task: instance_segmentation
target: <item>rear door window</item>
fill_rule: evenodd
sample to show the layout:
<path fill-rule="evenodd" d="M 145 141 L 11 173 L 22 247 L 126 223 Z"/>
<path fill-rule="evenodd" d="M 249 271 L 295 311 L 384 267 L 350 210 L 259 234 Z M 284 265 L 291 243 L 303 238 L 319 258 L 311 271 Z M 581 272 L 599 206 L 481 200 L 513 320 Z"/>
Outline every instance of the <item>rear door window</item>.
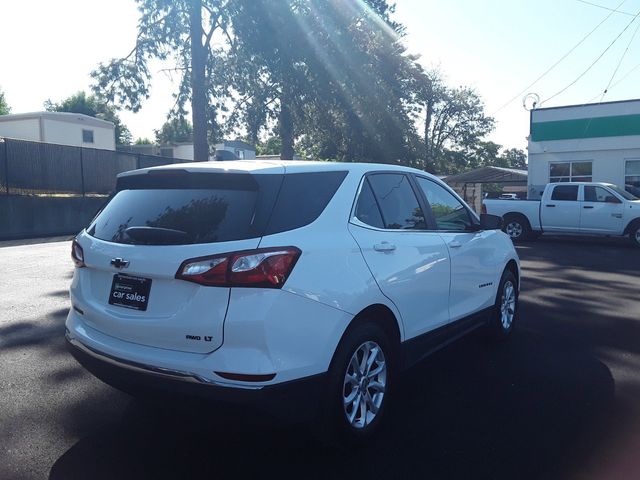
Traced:
<path fill-rule="evenodd" d="M 561 201 L 577 201 L 579 185 L 558 185 L 554 187 L 551 199 Z"/>
<path fill-rule="evenodd" d="M 422 230 L 426 229 L 425 217 L 421 207 L 406 175 L 402 174 L 381 174 L 368 175 L 368 179 L 381 210 L 383 224 L 385 229 Z"/>
<path fill-rule="evenodd" d="M 355 212 L 355 217 L 362 223 L 378 228 L 384 228 L 381 212 L 380 211 L 369 182 L 367 178 L 365 178 L 357 201 Z"/>

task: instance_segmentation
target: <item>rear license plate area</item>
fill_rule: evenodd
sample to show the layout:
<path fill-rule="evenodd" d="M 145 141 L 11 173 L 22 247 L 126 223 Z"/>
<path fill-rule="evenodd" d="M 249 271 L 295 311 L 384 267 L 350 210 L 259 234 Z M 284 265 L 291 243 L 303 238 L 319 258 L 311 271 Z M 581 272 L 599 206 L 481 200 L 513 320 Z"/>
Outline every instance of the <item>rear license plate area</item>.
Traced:
<path fill-rule="evenodd" d="M 119 274 L 114 274 L 108 304 L 146 312 L 147 308 L 152 279 Z"/>

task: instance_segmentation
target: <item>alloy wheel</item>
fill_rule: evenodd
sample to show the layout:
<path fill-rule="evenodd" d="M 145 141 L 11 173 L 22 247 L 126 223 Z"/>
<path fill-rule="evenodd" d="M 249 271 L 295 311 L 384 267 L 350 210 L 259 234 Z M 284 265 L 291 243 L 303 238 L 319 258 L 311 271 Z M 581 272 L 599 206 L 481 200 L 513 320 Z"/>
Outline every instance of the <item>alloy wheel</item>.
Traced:
<path fill-rule="evenodd" d="M 504 284 L 502 293 L 500 310 L 501 314 L 501 323 L 504 330 L 509 330 L 513 322 L 516 305 L 516 293 L 514 285 L 511 280 L 507 280 Z"/>
<path fill-rule="evenodd" d="M 384 353 L 379 345 L 373 341 L 367 341 L 359 346 L 353 354 L 348 364 L 343 383 L 343 405 L 346 418 L 350 425 L 357 429 L 363 429 L 372 423 L 380 411 L 385 395 L 387 380 L 387 365 Z"/>
<path fill-rule="evenodd" d="M 512 238 L 520 238 L 523 232 L 523 228 L 522 225 L 518 222 L 517 221 L 513 221 L 509 223 L 508 223 L 505 229 L 505 232 Z"/>

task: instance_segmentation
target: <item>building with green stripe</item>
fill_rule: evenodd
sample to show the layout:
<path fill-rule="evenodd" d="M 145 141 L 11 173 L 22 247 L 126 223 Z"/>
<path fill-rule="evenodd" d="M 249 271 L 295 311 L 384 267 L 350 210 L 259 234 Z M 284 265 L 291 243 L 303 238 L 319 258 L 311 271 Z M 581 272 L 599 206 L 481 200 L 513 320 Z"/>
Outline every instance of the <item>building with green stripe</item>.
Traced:
<path fill-rule="evenodd" d="M 640 99 L 604 103 L 534 109 L 530 113 L 530 131 L 528 147 L 528 178 L 529 198 L 538 198 L 545 185 L 550 182 L 579 181 L 589 181 L 606 182 L 640 189 Z"/>

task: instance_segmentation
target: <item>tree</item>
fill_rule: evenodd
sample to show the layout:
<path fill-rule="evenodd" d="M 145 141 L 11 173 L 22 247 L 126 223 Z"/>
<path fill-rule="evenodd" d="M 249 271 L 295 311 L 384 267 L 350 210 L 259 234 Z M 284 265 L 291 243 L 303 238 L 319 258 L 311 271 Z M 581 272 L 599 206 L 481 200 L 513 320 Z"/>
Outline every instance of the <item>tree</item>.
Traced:
<path fill-rule="evenodd" d="M 216 139 L 219 135 L 216 116 L 222 94 L 219 90 L 217 57 L 221 55 L 220 48 L 213 46 L 212 37 L 217 30 L 227 31 L 230 16 L 236 3 L 232 0 L 136 0 L 140 14 L 136 44 L 127 56 L 115 58 L 106 63 L 101 63 L 92 75 L 95 80 L 94 91 L 134 112 L 139 110 L 144 100 L 148 98 L 151 79 L 149 63 L 152 59 L 174 62 L 173 68 L 167 69 L 167 73 L 180 75 L 179 90 L 175 95 L 176 101 L 172 109 L 171 115 L 183 116 L 186 112 L 185 105 L 190 100 L 193 127 L 194 159 L 205 160 L 209 158 L 209 139 Z"/>
<path fill-rule="evenodd" d="M 116 143 L 119 145 L 127 145 L 132 143 L 132 137 L 130 131 L 122 122 L 119 117 L 115 108 L 111 106 L 103 99 L 96 95 L 91 95 L 87 96 L 85 92 L 81 91 L 58 103 L 54 103 L 50 100 L 45 101 L 44 107 L 47 111 L 64 112 L 69 112 L 82 114 L 108 121 L 113 122 L 115 126 L 115 131 Z"/>
<path fill-rule="evenodd" d="M 152 145 L 153 143 L 149 138 L 145 137 L 143 138 L 137 138 L 134 143 L 136 145 Z"/>
<path fill-rule="evenodd" d="M 271 119 L 278 121 L 275 130 L 281 141 L 281 159 L 292 158 L 296 141 L 300 150 L 315 157 L 396 162 L 405 161 L 410 154 L 407 144 L 416 133 L 411 118 L 405 79 L 411 59 L 404 54 L 404 48 L 400 42 L 402 27 L 389 19 L 393 9 L 385 0 L 370 0 L 346 3 L 336 0 L 257 0 L 242 3 L 234 19 L 234 31 L 237 36 L 233 52 L 238 74 L 233 80 L 240 96 L 234 118 L 246 119 L 250 139 Z"/>
<path fill-rule="evenodd" d="M 281 151 L 281 144 L 279 136 L 269 136 L 264 142 L 260 142 L 256 144 L 256 155 L 279 155 Z"/>
<path fill-rule="evenodd" d="M 191 123 L 183 117 L 175 117 L 170 119 L 158 130 L 154 130 L 156 137 L 156 142 L 160 145 L 172 143 L 176 143 L 189 142 L 193 140 L 193 128 Z"/>
<path fill-rule="evenodd" d="M 527 154 L 523 150 L 516 148 L 506 149 L 503 153 L 502 151 L 501 157 L 503 160 L 504 166 L 511 168 L 522 169 L 527 169 Z"/>
<path fill-rule="evenodd" d="M 11 113 L 11 109 L 6 101 L 4 91 L 3 93 L 0 89 L 0 115 L 4 115 L 9 114 Z"/>
<path fill-rule="evenodd" d="M 433 172 L 454 173 L 461 167 L 470 167 L 469 162 L 477 164 L 487 158 L 487 152 L 481 152 L 483 146 L 479 140 L 493 130 L 494 120 L 485 113 L 483 101 L 473 89 L 466 87 L 451 88 L 446 86 L 439 72 L 424 72 L 419 69 L 415 72 L 417 85 L 416 100 L 422 104 L 424 112 L 423 149 L 425 168 Z M 451 164 L 452 157 L 457 160 Z M 471 160 L 475 154 L 477 160 Z M 497 153 L 496 148 L 490 147 Z"/>

